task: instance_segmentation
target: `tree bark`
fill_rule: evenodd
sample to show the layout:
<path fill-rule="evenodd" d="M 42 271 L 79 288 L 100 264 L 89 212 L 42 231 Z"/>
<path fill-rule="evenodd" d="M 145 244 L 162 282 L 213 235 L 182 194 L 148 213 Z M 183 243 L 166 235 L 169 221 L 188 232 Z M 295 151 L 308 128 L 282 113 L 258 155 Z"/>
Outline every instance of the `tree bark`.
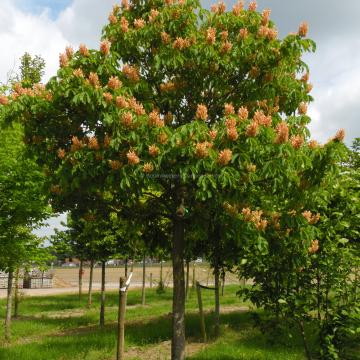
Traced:
<path fill-rule="evenodd" d="M 299 325 L 304 347 L 306 356 L 308 360 L 312 360 L 311 354 L 309 349 L 307 341 L 305 332 L 304 325 L 303 321 L 299 321 L 298 323 Z"/>
<path fill-rule="evenodd" d="M 189 260 L 186 260 L 186 294 L 185 292 L 186 296 L 186 300 L 188 300 L 189 294 L 189 274 L 190 268 L 189 270 L 190 264 Z"/>
<path fill-rule="evenodd" d="M 142 283 L 142 304 L 144 307 L 145 303 L 145 294 L 146 278 L 146 270 L 145 255 L 144 253 L 143 260 L 143 266 Z"/>
<path fill-rule="evenodd" d="M 125 288 L 126 278 L 120 278 L 119 302 L 118 313 L 118 332 L 117 351 L 117 355 L 116 359 L 118 360 L 122 360 L 124 359 L 125 337 L 125 318 L 126 304 L 127 290 L 123 291 L 124 286 Z"/>
<path fill-rule="evenodd" d="M 220 333 L 220 272 L 218 262 L 217 260 L 214 268 L 215 284 L 215 333 L 215 337 L 218 337 Z"/>
<path fill-rule="evenodd" d="M 104 261 L 102 261 L 102 265 L 101 284 L 101 296 L 100 315 L 100 327 L 104 327 L 105 323 L 105 280 L 106 262 Z"/>
<path fill-rule="evenodd" d="M 14 318 L 17 318 L 19 314 L 19 301 L 20 303 L 19 294 L 19 273 L 20 269 L 18 268 L 17 267 L 15 274 L 15 286 L 14 303 Z"/>
<path fill-rule="evenodd" d="M 222 274 L 222 290 L 221 295 L 224 296 L 225 279 L 226 275 L 225 270 Z"/>
<path fill-rule="evenodd" d="M 79 272 L 78 277 L 79 294 L 79 299 L 80 301 L 82 297 L 82 293 L 83 277 L 83 260 L 80 260 Z"/>
<path fill-rule="evenodd" d="M 196 267 L 195 263 L 196 264 L 194 260 L 193 265 L 193 273 L 192 284 L 192 288 L 195 289 L 196 283 Z"/>
<path fill-rule="evenodd" d="M 92 292 L 93 274 L 94 264 L 94 260 L 91 260 L 90 265 L 89 283 L 88 292 L 88 296 L 87 307 L 90 308 L 92 304 Z"/>
<path fill-rule="evenodd" d="M 10 270 L 8 275 L 8 279 L 7 300 L 6 310 L 5 327 L 5 339 L 10 342 L 11 336 L 11 321 L 12 305 L 13 285 L 13 270 Z"/>
<path fill-rule="evenodd" d="M 176 217 L 173 222 L 173 246 L 172 251 L 173 273 L 173 300 L 172 323 L 172 335 L 171 358 L 173 360 L 185 360 L 185 309 L 184 258 L 184 250 L 185 246 L 184 239 L 184 225 L 182 220 Z"/>
<path fill-rule="evenodd" d="M 125 270 L 124 268 L 125 273 L 125 277 L 127 280 L 128 274 L 128 258 L 126 258 L 125 261 Z"/>

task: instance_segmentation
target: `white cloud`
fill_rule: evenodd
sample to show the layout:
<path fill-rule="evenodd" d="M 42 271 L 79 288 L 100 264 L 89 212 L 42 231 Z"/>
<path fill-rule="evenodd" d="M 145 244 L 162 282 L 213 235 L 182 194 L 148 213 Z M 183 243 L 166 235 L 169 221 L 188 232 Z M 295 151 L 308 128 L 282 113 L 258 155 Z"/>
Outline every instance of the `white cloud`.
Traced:
<path fill-rule="evenodd" d="M 61 49 L 65 47 L 68 42 L 57 25 L 49 18 L 48 13 L 45 11 L 39 15 L 33 15 L 28 13 L 24 13 L 14 6 L 14 3 L 8 0 L 2 0 L 0 4 L 0 41 L 2 49 L 2 55 L 0 58 L 0 81 L 5 82 L 9 71 L 18 69 L 18 60 L 26 51 L 33 55 L 40 54 L 46 61 L 46 75 L 54 74 L 58 66 L 58 55 Z"/>

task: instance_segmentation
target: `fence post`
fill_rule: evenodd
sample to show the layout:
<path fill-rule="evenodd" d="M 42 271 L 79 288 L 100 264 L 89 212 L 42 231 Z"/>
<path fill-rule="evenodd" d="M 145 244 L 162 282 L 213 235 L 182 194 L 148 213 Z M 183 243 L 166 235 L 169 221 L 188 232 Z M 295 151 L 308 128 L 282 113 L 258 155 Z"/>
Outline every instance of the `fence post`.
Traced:
<path fill-rule="evenodd" d="M 206 332 L 205 324 L 205 320 L 204 316 L 202 300 L 201 293 L 201 287 L 199 282 L 196 282 L 196 286 L 198 302 L 199 310 L 200 321 L 200 325 L 202 337 L 203 342 L 206 343 L 207 339 Z"/>
<path fill-rule="evenodd" d="M 119 297 L 118 320 L 118 334 L 117 351 L 117 355 L 116 360 L 123 360 L 124 358 L 124 353 L 125 341 L 124 337 L 125 331 L 125 320 L 126 302 L 127 290 L 125 282 L 125 280 L 122 276 L 120 279 Z"/>

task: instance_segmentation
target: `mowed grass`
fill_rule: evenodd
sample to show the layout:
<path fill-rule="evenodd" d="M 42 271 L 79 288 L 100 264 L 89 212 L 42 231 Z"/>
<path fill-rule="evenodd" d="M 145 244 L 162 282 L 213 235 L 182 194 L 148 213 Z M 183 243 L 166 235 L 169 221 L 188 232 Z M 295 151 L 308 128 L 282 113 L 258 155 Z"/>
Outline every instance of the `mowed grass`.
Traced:
<path fill-rule="evenodd" d="M 3 342 L 3 327 L 0 331 L 0 360 L 84 360 L 115 359 L 117 310 L 118 296 L 117 292 L 107 292 L 106 297 L 106 326 L 102 329 L 98 328 L 99 306 L 99 293 L 94 293 L 94 301 L 91 309 L 86 309 L 86 296 L 80 301 L 77 295 L 64 295 L 41 297 L 27 297 L 20 304 L 20 318 L 12 320 L 12 339 L 10 343 Z M 280 344 L 270 344 L 271 335 L 263 335 L 255 326 L 250 312 L 243 309 L 246 305 L 236 295 L 237 285 L 226 286 L 225 293 L 221 298 L 223 312 L 221 316 L 221 337 L 215 341 L 213 337 L 213 317 L 214 295 L 213 291 L 203 291 L 203 302 L 206 312 L 206 324 L 209 340 L 205 347 L 200 346 L 201 339 L 196 294 L 192 291 L 187 303 L 186 332 L 191 354 L 188 358 L 194 360 L 214 359 L 225 360 L 254 359 L 295 360 L 304 358 L 301 340 L 296 333 L 290 338 Z M 158 295 L 154 289 L 147 289 L 146 296 L 147 306 L 141 306 L 141 291 L 136 289 L 128 292 L 126 320 L 126 350 L 128 359 L 164 360 L 170 357 L 168 349 L 171 338 L 171 312 L 172 294 L 169 288 L 165 294 Z M 5 311 L 5 300 L 0 300 L 0 319 L 3 323 Z M 155 351 L 164 346 L 162 355 Z"/>

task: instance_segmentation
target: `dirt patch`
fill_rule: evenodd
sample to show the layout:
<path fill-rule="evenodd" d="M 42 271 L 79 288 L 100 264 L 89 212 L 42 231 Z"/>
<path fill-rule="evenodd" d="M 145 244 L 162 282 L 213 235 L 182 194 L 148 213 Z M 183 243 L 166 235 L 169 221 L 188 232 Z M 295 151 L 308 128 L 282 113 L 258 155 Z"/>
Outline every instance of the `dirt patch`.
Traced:
<path fill-rule="evenodd" d="M 146 349 L 142 348 L 131 347 L 126 351 L 125 356 L 130 359 L 134 358 L 152 360 L 171 360 L 171 341 L 164 341 L 154 346 L 150 346 Z M 190 341 L 186 343 L 186 357 L 191 356 L 205 348 L 206 344 L 195 342 Z"/>

